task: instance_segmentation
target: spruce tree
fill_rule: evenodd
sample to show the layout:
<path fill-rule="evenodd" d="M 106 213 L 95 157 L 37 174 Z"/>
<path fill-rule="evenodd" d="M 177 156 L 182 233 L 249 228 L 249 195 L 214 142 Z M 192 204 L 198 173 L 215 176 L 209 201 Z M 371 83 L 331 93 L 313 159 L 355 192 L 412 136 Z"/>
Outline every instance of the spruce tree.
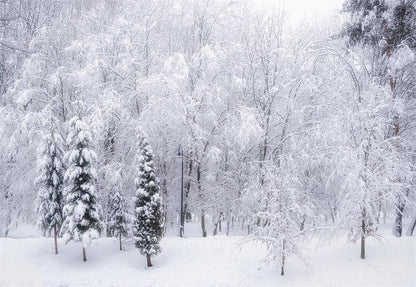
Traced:
<path fill-rule="evenodd" d="M 64 192 L 66 202 L 63 211 L 65 220 L 61 230 L 64 239 L 66 243 L 70 241 L 82 241 L 83 261 L 86 261 L 86 254 L 85 249 L 90 243 L 92 239 L 98 238 L 102 226 L 100 218 L 101 214 L 101 207 L 97 203 L 95 183 L 96 179 L 96 172 L 93 166 L 93 162 L 96 158 L 95 152 L 90 149 L 91 135 L 88 129 L 88 125 L 76 116 L 70 120 L 70 131 L 68 137 L 68 143 L 72 149 L 65 154 L 65 159 L 67 163 L 67 170 L 65 174 L 65 182 L 66 186 Z"/>
<path fill-rule="evenodd" d="M 110 234 L 114 236 L 119 238 L 119 245 L 121 251 L 122 249 L 122 236 L 127 236 L 129 232 L 130 228 L 129 223 L 129 214 L 127 213 L 126 206 L 124 199 L 119 188 L 116 187 L 114 191 L 110 195 L 109 199 L 107 228 Z"/>
<path fill-rule="evenodd" d="M 153 162 L 154 155 L 150 146 L 146 138 L 146 134 L 139 129 L 139 134 L 138 167 L 137 176 L 135 181 L 136 187 L 136 191 L 134 199 L 134 212 L 133 233 L 136 247 L 140 250 L 141 254 L 146 256 L 147 260 L 147 266 L 152 266 L 151 261 L 151 256 L 159 253 L 161 249 L 159 243 L 162 237 L 163 229 L 163 222 L 161 200 L 159 193 L 159 185 L 158 180 L 155 174 L 154 161 Z"/>
<path fill-rule="evenodd" d="M 49 133 L 45 136 L 39 160 L 38 170 L 40 174 L 36 180 L 36 184 L 39 186 L 37 202 L 38 206 L 37 207 L 38 215 L 37 226 L 43 230 L 44 234 L 50 233 L 53 229 L 54 234 L 55 254 L 58 254 L 57 239 L 57 232 L 62 224 L 63 220 L 62 214 L 63 200 L 63 193 L 62 195 L 64 172 L 63 156 L 62 143 L 62 139 L 60 135 L 56 130 L 52 119 L 51 121 Z"/>

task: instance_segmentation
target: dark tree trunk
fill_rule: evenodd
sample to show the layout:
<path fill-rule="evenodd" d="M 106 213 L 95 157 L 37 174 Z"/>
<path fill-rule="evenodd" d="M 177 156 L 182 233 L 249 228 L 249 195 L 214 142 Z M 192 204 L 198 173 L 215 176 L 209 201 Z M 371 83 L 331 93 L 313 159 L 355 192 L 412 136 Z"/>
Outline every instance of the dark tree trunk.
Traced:
<path fill-rule="evenodd" d="M 217 224 L 216 222 L 215 227 L 213 231 L 213 236 L 216 236 L 217 235 L 217 231 L 218 223 Z"/>
<path fill-rule="evenodd" d="M 205 217 L 204 210 L 202 210 L 201 215 L 201 222 L 202 236 L 204 237 L 208 236 L 207 235 L 205 224 Z"/>
<path fill-rule="evenodd" d="M 185 185 L 185 199 L 184 209 L 185 219 L 187 223 L 191 222 L 192 218 L 192 215 L 188 208 L 187 200 L 190 192 L 191 182 L 191 177 L 193 168 L 193 164 L 192 160 L 189 160 L 188 171 L 188 179 Z"/>
<path fill-rule="evenodd" d="M 361 259 L 365 259 L 365 221 L 366 220 L 362 219 L 362 224 L 361 229 L 362 227 L 361 242 L 361 253 L 360 257 Z"/>
<path fill-rule="evenodd" d="M 58 254 L 57 238 L 57 229 L 55 224 L 54 229 L 54 238 L 55 250 L 55 254 Z"/>
<path fill-rule="evenodd" d="M 202 203 L 202 195 L 201 176 L 201 169 L 200 165 L 198 165 L 196 170 L 196 174 L 198 189 L 198 194 L 201 201 Z M 205 223 L 205 216 L 204 209 L 202 209 L 201 212 L 201 221 L 202 237 L 206 237 L 207 235 L 207 233 Z"/>
<path fill-rule="evenodd" d="M 119 234 L 119 246 L 121 252 L 122 250 L 122 244 L 121 231 Z"/>
<path fill-rule="evenodd" d="M 83 261 L 86 262 L 87 261 L 85 248 L 83 246 L 82 250 L 83 256 Z"/>
<path fill-rule="evenodd" d="M 306 218 L 306 217 L 304 214 L 302 217 L 302 220 L 300 224 L 300 231 L 303 231 L 304 229 Z"/>
<path fill-rule="evenodd" d="M 407 233 L 407 236 L 412 236 L 414 231 L 416 227 L 416 215 L 412 220 L 410 225 L 409 226 Z"/>
<path fill-rule="evenodd" d="M 282 253 L 281 268 L 281 276 L 283 276 L 285 272 L 284 270 L 285 264 L 285 242 L 283 239 Z"/>
<path fill-rule="evenodd" d="M 393 233 L 396 237 L 401 237 L 402 235 L 402 222 L 404 207 L 404 203 L 399 199 L 397 204 L 396 207 L 396 215 L 394 228 Z"/>
<path fill-rule="evenodd" d="M 403 214 L 405 209 L 405 205 L 406 199 L 408 196 L 410 192 L 410 191 L 408 188 L 405 193 L 405 197 L 404 198 L 399 196 L 397 199 L 396 208 L 396 213 L 395 224 L 394 228 L 393 233 L 396 237 L 400 237 L 402 236 L 403 222 L 402 223 L 403 218 Z"/>
<path fill-rule="evenodd" d="M 215 227 L 213 233 L 214 236 L 218 234 L 218 230 L 219 232 L 223 231 L 221 229 L 221 223 L 222 211 L 219 216 L 218 221 L 215 223 Z"/>
<path fill-rule="evenodd" d="M 152 267 L 151 258 L 151 256 L 152 255 L 148 254 L 146 256 L 147 261 L 147 265 L 148 267 Z"/>

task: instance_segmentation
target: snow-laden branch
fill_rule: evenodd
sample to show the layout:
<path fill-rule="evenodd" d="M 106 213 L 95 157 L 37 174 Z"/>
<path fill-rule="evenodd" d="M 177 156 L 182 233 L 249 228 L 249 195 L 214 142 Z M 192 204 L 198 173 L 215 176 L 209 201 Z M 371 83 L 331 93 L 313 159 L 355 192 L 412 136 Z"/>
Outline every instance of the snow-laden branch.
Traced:
<path fill-rule="evenodd" d="M 30 53 L 32 52 L 27 49 L 23 47 L 20 47 L 13 43 L 0 40 L 0 45 L 4 46 L 10 49 L 15 50 L 26 53 Z"/>

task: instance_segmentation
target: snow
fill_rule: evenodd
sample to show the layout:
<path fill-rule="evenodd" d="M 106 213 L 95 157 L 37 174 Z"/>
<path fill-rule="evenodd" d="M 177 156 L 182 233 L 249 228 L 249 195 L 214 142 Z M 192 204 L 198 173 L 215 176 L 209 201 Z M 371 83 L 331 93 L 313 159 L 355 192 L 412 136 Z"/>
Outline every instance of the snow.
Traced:
<path fill-rule="evenodd" d="M 23 238 L 18 239 L 0 238 L 0 286 L 121 286 L 153 286 L 257 286 L 261 287 L 274 286 L 334 286 L 339 287 L 348 286 L 416 286 L 416 251 L 415 238 L 409 237 L 396 238 L 390 235 L 390 228 L 383 231 L 385 239 L 381 241 L 368 240 L 366 260 L 359 259 L 359 246 L 346 244 L 344 238 L 335 239 L 329 247 L 326 242 L 321 248 L 318 239 L 307 241 L 306 264 L 294 257 L 289 258 L 287 262 L 286 275 L 281 278 L 277 264 L 266 265 L 263 260 L 266 253 L 263 246 L 245 241 L 247 237 L 222 235 L 206 238 L 190 237 L 184 239 L 170 236 L 161 240 L 162 252 L 152 260 L 154 267 L 146 268 L 145 257 L 140 255 L 130 239 L 123 241 L 125 251 L 119 251 L 117 239 L 103 238 L 93 241 L 87 249 L 87 262 L 82 262 L 81 243 L 71 243 L 65 246 L 59 238 L 59 255 L 54 255 L 53 238 Z"/>

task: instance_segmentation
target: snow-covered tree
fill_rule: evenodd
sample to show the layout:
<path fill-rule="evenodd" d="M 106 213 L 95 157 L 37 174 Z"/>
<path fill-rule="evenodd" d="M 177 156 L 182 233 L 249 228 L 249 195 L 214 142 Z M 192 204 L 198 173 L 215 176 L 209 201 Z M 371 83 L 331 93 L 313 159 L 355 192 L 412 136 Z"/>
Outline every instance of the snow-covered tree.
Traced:
<path fill-rule="evenodd" d="M 404 151 L 402 144 L 409 131 L 407 127 L 413 120 L 414 103 L 413 96 L 408 94 L 415 88 L 416 82 L 411 75 L 415 75 L 415 58 L 414 54 L 416 47 L 416 8 L 413 1 L 365 0 L 367 1 L 346 0 L 344 4 L 344 11 L 350 14 L 350 19 L 345 25 L 345 31 L 351 45 L 359 44 L 370 49 L 372 54 L 368 58 L 373 59 L 372 68 L 370 74 L 380 82 L 389 86 L 391 92 L 389 118 L 390 124 L 385 127 L 386 138 L 397 138 L 394 148 Z M 401 189 L 396 196 L 396 218 L 393 233 L 399 238 L 402 234 L 402 219 L 408 197 L 408 192 Z M 398 181 L 404 182 L 402 170 L 397 176 Z M 404 101 L 404 108 L 400 108 Z"/>
<path fill-rule="evenodd" d="M 161 250 L 159 243 L 163 234 L 163 224 L 162 201 L 159 192 L 159 183 L 155 173 L 154 162 L 154 154 L 147 140 L 147 135 L 139 128 L 138 132 L 139 146 L 137 162 L 138 164 L 137 177 L 135 181 L 136 189 L 134 200 L 134 214 L 133 231 L 135 246 L 140 250 L 141 254 L 146 256 L 147 260 L 147 266 L 152 266 L 151 261 L 151 256 L 158 254 Z"/>
<path fill-rule="evenodd" d="M 414 1 L 408 1 L 404 0 L 400 1 L 372 0 L 359 1 L 355 0 L 346 0 L 344 3 L 344 12 L 348 12 L 351 16 L 350 21 L 346 22 L 345 31 L 349 39 L 350 44 L 354 45 L 358 43 L 366 45 L 370 45 L 378 49 L 383 53 L 391 54 L 394 49 L 402 43 L 414 48 L 416 47 L 416 41 L 414 38 L 416 24 L 414 20 L 416 16 L 416 9 L 414 6 Z"/>
<path fill-rule="evenodd" d="M 45 234 L 50 233 L 52 229 L 54 233 L 55 253 L 58 254 L 57 239 L 57 234 L 63 221 L 62 211 L 63 205 L 63 187 L 64 171 L 62 141 L 61 135 L 57 131 L 54 122 L 51 120 L 49 133 L 45 137 L 39 160 L 38 170 L 40 174 L 35 183 L 39 186 L 37 203 L 38 219 L 37 226 L 42 229 Z"/>
<path fill-rule="evenodd" d="M 127 236 L 131 228 L 130 223 L 130 215 L 128 214 L 125 201 L 121 191 L 122 189 L 120 182 L 120 180 L 116 181 L 120 184 L 114 184 L 112 191 L 109 196 L 108 209 L 107 225 L 107 229 L 108 233 L 115 237 L 119 237 L 119 245 L 121 251 L 122 249 L 122 236 Z"/>
<path fill-rule="evenodd" d="M 252 193 L 246 196 L 253 196 L 254 201 L 261 202 L 258 211 L 254 214 L 255 218 L 255 223 L 252 236 L 255 241 L 263 242 L 268 250 L 266 261 L 277 261 L 280 266 L 280 273 L 283 277 L 285 273 L 287 258 L 293 254 L 301 257 L 300 244 L 305 231 L 301 225 L 304 220 L 304 215 L 309 208 L 307 199 L 302 190 L 302 185 L 297 174 L 297 166 L 302 167 L 292 157 L 282 158 L 280 167 L 268 162 L 265 166 L 263 184 L 256 190 L 251 189 L 247 191 Z"/>
<path fill-rule="evenodd" d="M 87 261 L 85 249 L 90 243 L 92 239 L 98 238 L 102 227 L 101 218 L 101 207 L 97 203 L 97 195 L 95 186 L 96 176 L 96 172 L 93 164 L 96 159 L 96 155 L 94 151 L 90 149 L 91 135 L 87 124 L 75 115 L 70 121 L 70 130 L 68 136 L 68 142 L 71 149 L 65 155 L 67 167 L 65 175 L 65 182 L 66 186 L 64 190 L 65 204 L 63 211 L 65 219 L 61 232 L 66 243 L 70 241 L 82 241 L 83 261 Z"/>

